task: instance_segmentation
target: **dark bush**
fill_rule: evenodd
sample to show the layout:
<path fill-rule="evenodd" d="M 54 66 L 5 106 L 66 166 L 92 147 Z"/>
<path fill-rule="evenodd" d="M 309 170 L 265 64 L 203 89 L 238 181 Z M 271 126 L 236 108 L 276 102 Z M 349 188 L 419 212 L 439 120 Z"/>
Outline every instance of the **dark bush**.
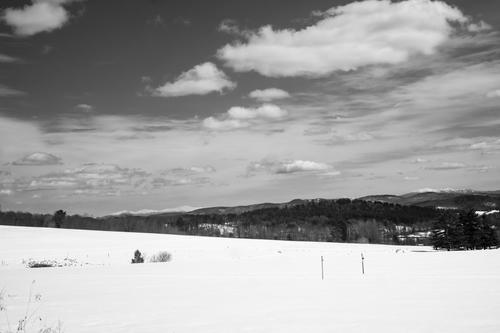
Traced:
<path fill-rule="evenodd" d="M 134 253 L 134 257 L 131 261 L 131 263 L 144 263 L 144 259 L 140 251 L 138 250 L 137 249 Z"/>

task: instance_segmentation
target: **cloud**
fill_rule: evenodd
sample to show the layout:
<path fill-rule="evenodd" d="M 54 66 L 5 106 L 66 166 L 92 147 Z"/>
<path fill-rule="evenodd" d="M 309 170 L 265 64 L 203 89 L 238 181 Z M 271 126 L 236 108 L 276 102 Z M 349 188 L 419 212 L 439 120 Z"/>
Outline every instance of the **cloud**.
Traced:
<path fill-rule="evenodd" d="M 461 169 L 466 168 L 466 164 L 458 162 L 442 162 L 442 163 L 435 165 L 425 167 L 425 169 L 432 170 L 450 170 Z"/>
<path fill-rule="evenodd" d="M 288 92 L 281 89 L 275 88 L 267 88 L 269 89 L 259 90 L 255 90 L 249 93 L 249 97 L 250 97 L 262 102 L 267 102 L 278 99 L 283 99 L 291 96 Z"/>
<path fill-rule="evenodd" d="M 251 119 L 259 117 L 266 118 L 272 118 L 277 119 L 285 117 L 287 115 L 287 111 L 282 109 L 278 106 L 271 104 L 265 104 L 261 106 L 256 108 L 247 108 L 236 106 L 230 108 L 227 112 L 230 117 L 234 119 Z"/>
<path fill-rule="evenodd" d="M 205 166 L 194 166 L 186 168 L 174 168 L 162 171 L 160 175 L 186 176 L 190 176 L 200 174 L 214 173 L 216 170 L 213 166 L 207 165 Z"/>
<path fill-rule="evenodd" d="M 230 130 L 248 127 L 259 121 L 268 120 L 277 120 L 285 117 L 289 114 L 287 111 L 274 104 L 265 104 L 255 108 L 248 108 L 237 106 L 232 107 L 218 119 L 214 117 L 209 117 L 204 119 L 202 125 L 206 128 L 212 130 Z"/>
<path fill-rule="evenodd" d="M 247 168 L 247 173 L 250 174 L 263 171 L 270 173 L 277 174 L 289 174 L 307 172 L 323 172 L 330 171 L 327 173 L 331 174 L 332 168 L 330 165 L 323 163 L 305 160 L 290 160 L 280 161 L 264 159 L 258 162 L 251 162 Z"/>
<path fill-rule="evenodd" d="M 423 158 L 417 157 L 419 158 L 415 158 L 414 161 L 413 159 L 411 163 L 416 164 L 426 163 L 430 161 L 428 160 Z"/>
<path fill-rule="evenodd" d="M 17 58 L 3 54 L 0 54 L 0 63 L 13 63 L 21 61 Z"/>
<path fill-rule="evenodd" d="M 21 96 L 26 94 L 25 92 L 15 89 L 7 87 L 7 86 L 0 84 L 0 97 L 8 97 Z"/>
<path fill-rule="evenodd" d="M 53 165 L 57 165 L 62 164 L 62 159 L 58 157 L 48 153 L 40 152 L 37 152 L 27 155 L 16 161 L 12 162 L 13 165 L 22 166 L 36 166 Z"/>
<path fill-rule="evenodd" d="M 164 20 L 161 15 L 158 14 L 152 18 L 147 20 L 146 23 L 151 25 L 158 26 L 164 26 L 165 24 Z"/>
<path fill-rule="evenodd" d="M 375 139 L 374 135 L 365 131 L 351 131 L 353 132 L 342 130 L 333 130 L 330 138 L 324 141 L 318 140 L 318 142 L 326 143 L 330 145 L 333 144 L 353 142 L 360 142 L 371 141 Z"/>
<path fill-rule="evenodd" d="M 242 36 L 246 35 L 249 32 L 240 29 L 238 25 L 236 20 L 230 19 L 224 19 L 219 25 L 217 29 L 220 32 L 226 33 L 226 34 Z"/>
<path fill-rule="evenodd" d="M 249 124 L 236 119 L 224 119 L 220 120 L 213 117 L 209 117 L 204 119 L 202 123 L 203 127 L 204 127 L 211 130 L 230 130 L 244 128 L 249 126 Z"/>
<path fill-rule="evenodd" d="M 173 21 L 174 24 L 183 26 L 187 27 L 192 25 L 192 21 L 190 19 L 183 17 L 176 17 Z"/>
<path fill-rule="evenodd" d="M 483 21 L 478 21 L 480 22 L 468 24 L 467 30 L 471 32 L 478 32 L 487 31 L 492 29 L 492 26 L 487 23 Z"/>
<path fill-rule="evenodd" d="M 60 28 L 69 20 L 69 14 L 63 6 L 66 3 L 71 2 L 71 0 L 33 0 L 33 2 L 19 9 L 15 8 L 9 8 L 4 11 L 2 19 L 5 23 L 12 27 L 17 35 L 24 36 L 29 36 L 43 32 L 49 32 Z"/>
<path fill-rule="evenodd" d="M 489 151 L 499 151 L 500 149 L 500 138 L 495 138 L 497 139 L 493 139 L 477 142 L 475 143 L 470 145 L 470 149 L 475 150 L 479 150 L 488 152 Z"/>
<path fill-rule="evenodd" d="M 222 93 L 226 89 L 230 90 L 236 88 L 236 83 L 230 81 L 228 77 L 211 62 L 206 62 L 195 67 L 183 73 L 173 82 L 168 82 L 154 90 L 152 95 L 163 97 L 174 97 L 190 95 L 205 95 L 214 92 Z"/>
<path fill-rule="evenodd" d="M 460 10 L 441 1 L 409 0 L 399 2 L 367 0 L 332 8 L 326 11 L 321 19 L 315 24 L 300 30 L 288 29 L 279 30 L 269 26 L 264 26 L 246 36 L 246 41 L 226 45 L 218 50 L 217 56 L 228 66 L 239 72 L 255 71 L 265 76 L 276 77 L 309 76 L 314 77 L 325 76 L 335 71 L 350 71 L 366 65 L 385 64 L 398 64 L 406 61 L 414 54 L 430 55 L 435 53 L 438 47 L 447 41 L 457 26 L 465 27 L 470 24 L 469 20 Z"/>
<path fill-rule="evenodd" d="M 0 189 L 0 195 L 12 195 L 13 191 L 10 189 Z"/>
<path fill-rule="evenodd" d="M 63 190 L 72 191 L 71 195 L 118 195 L 123 190 L 132 190 L 136 184 L 142 184 L 144 179 L 151 175 L 141 169 L 133 168 L 123 168 L 113 164 L 87 163 L 78 168 L 68 169 L 63 171 L 50 173 L 28 179 L 18 179 L 15 185 L 19 191 L 56 190 Z"/>
<path fill-rule="evenodd" d="M 487 93 L 486 96 L 489 98 L 499 98 L 500 96 L 500 89 L 496 89 L 498 90 L 494 90 Z"/>
<path fill-rule="evenodd" d="M 95 108 L 91 105 L 87 104 L 79 104 L 75 106 L 75 108 L 83 112 L 92 112 L 94 109 Z"/>
<path fill-rule="evenodd" d="M 211 184 L 211 179 L 208 177 L 187 177 L 173 178 L 175 179 L 169 178 L 165 178 L 157 177 L 152 180 L 152 184 L 154 188 L 159 188 L 169 186 L 174 186 L 197 185 L 204 185 Z"/>
<path fill-rule="evenodd" d="M 159 177 L 154 178 L 151 182 L 153 188 L 159 188 L 169 186 L 198 185 L 202 185 L 211 184 L 211 179 L 206 175 L 211 174 L 216 172 L 216 169 L 212 166 L 207 165 L 203 166 L 195 166 L 184 168 L 174 168 L 162 171 Z"/>

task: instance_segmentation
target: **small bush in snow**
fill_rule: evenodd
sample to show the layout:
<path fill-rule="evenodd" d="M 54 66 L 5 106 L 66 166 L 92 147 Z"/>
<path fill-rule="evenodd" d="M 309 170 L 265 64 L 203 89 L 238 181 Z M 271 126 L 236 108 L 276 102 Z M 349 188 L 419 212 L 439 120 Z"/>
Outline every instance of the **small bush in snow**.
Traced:
<path fill-rule="evenodd" d="M 37 260 L 31 259 L 27 260 L 23 260 L 23 264 L 30 268 L 35 268 L 56 267 L 63 267 L 74 266 L 78 265 L 78 261 L 75 259 L 69 258 L 65 258 L 61 260 Z"/>
<path fill-rule="evenodd" d="M 144 259 L 140 251 L 138 250 L 137 249 L 134 253 L 134 258 L 130 261 L 133 263 L 144 263 Z"/>
<path fill-rule="evenodd" d="M 156 254 L 150 257 L 149 261 L 152 262 L 167 262 L 171 261 L 172 257 L 172 256 L 169 252 L 165 251 L 161 251 Z"/>

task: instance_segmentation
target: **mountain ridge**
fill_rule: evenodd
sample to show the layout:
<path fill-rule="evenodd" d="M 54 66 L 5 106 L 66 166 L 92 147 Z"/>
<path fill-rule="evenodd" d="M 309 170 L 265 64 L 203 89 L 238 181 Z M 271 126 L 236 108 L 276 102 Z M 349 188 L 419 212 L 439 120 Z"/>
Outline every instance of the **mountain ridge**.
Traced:
<path fill-rule="evenodd" d="M 402 195 L 388 194 L 381 194 L 362 196 L 352 200 L 357 200 L 383 202 L 408 206 L 431 207 L 446 209 L 460 209 L 467 210 L 472 209 L 480 211 L 494 210 L 500 207 L 500 190 L 487 191 L 443 189 L 445 190 L 435 190 L 411 192 Z M 132 214 L 135 212 L 124 212 L 121 214 L 109 214 L 116 216 L 126 215 L 133 216 L 159 216 L 181 214 L 206 215 L 211 214 L 219 214 L 223 215 L 232 214 L 239 214 L 256 210 L 270 208 L 283 208 L 320 200 L 336 200 L 340 199 L 329 199 L 317 198 L 315 199 L 295 199 L 288 202 L 276 203 L 266 202 L 246 205 L 228 206 L 218 206 L 199 208 L 195 208 L 192 210 L 186 210 L 186 206 L 182 206 L 183 210 L 167 209 L 155 211 L 149 209 L 147 213 L 142 213 L 147 210 L 140 210 L 141 214 Z"/>

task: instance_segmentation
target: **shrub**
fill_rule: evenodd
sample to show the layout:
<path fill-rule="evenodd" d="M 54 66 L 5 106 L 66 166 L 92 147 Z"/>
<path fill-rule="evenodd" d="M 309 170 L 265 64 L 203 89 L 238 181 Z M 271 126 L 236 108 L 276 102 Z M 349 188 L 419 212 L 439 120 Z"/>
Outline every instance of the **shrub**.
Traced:
<path fill-rule="evenodd" d="M 172 256 L 169 252 L 165 251 L 161 251 L 156 254 L 150 257 L 149 261 L 152 262 L 167 262 L 171 261 L 172 257 Z"/>
<path fill-rule="evenodd" d="M 33 332 L 44 333 L 63 333 L 61 321 L 58 322 L 57 326 L 47 326 L 45 320 L 37 314 L 40 307 L 40 305 L 34 309 L 33 303 L 37 303 L 41 302 L 42 294 L 33 294 L 33 288 L 35 283 L 34 279 L 31 285 L 24 315 L 19 319 L 15 319 L 14 322 L 16 323 L 14 327 L 11 326 L 8 313 L 8 309 L 6 302 L 4 289 L 0 290 L 0 312 L 4 312 L 7 324 L 6 330 L 1 332 L 12 333 L 16 332 L 21 333 Z"/>
<path fill-rule="evenodd" d="M 138 250 L 137 249 L 134 253 L 134 257 L 131 261 L 131 263 L 144 263 L 144 259 L 140 251 Z"/>

